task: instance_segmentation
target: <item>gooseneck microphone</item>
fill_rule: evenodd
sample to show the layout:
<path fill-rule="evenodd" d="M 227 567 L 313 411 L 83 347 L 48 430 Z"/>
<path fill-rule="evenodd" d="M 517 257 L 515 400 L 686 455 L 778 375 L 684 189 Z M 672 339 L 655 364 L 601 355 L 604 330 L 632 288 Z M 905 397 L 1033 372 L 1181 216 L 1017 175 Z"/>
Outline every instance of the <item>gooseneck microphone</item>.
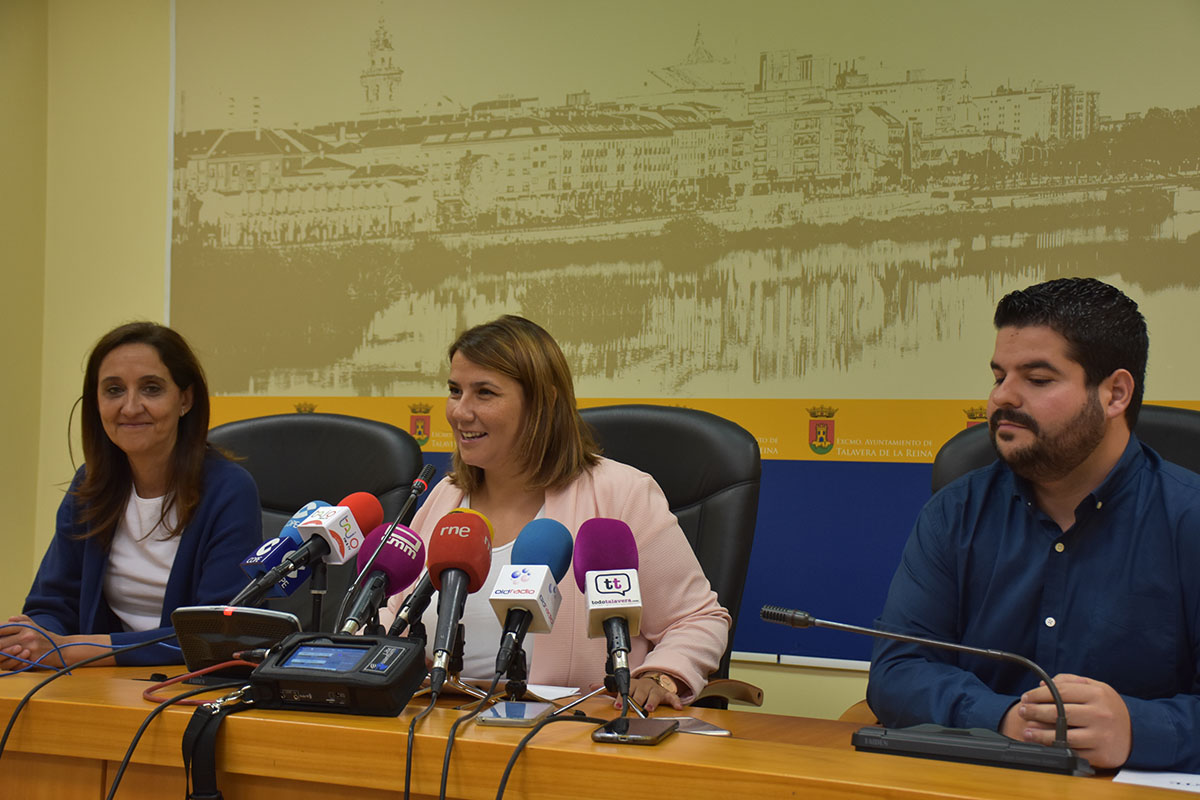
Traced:
<path fill-rule="evenodd" d="M 389 596 L 407 588 L 422 571 L 425 559 L 425 547 L 419 536 L 405 525 L 380 525 L 367 536 L 363 547 L 359 552 L 359 564 L 366 564 L 373 560 L 375 565 L 364 583 L 356 589 L 352 595 L 341 625 L 341 634 L 353 634 L 369 624 Z"/>
<path fill-rule="evenodd" d="M 435 698 L 439 693 L 448 673 L 449 663 L 454 649 L 467 595 L 479 590 L 488 577 L 491 564 L 492 524 L 480 513 L 466 509 L 455 509 L 438 521 L 430 538 L 428 549 L 428 570 L 433 586 L 439 593 L 438 618 L 433 647 L 434 655 L 430 675 L 430 689 Z"/>
<path fill-rule="evenodd" d="M 362 587 L 394 530 L 399 526 L 407 526 L 415 513 L 415 501 L 427 490 L 435 470 L 432 465 L 426 464 L 421 469 L 418 475 L 411 484 L 410 492 L 396 517 L 387 528 L 383 535 L 374 539 L 360 551 L 357 563 L 358 571 L 354 579 L 347 588 L 339 610 L 338 619 L 345 620 L 348 615 L 348 606 Z M 395 585 L 389 592 L 393 594 L 401 591 L 401 587 Z M 403 585 L 410 585 L 411 580 Z M 370 554 L 364 559 L 364 554 Z M 378 577 L 375 582 L 378 586 Z"/>
<path fill-rule="evenodd" d="M 505 566 L 493 587 L 489 600 L 498 619 L 504 627 L 496 662 L 496 673 L 503 674 L 508 671 L 528 632 L 546 633 L 551 630 L 562 601 L 558 586 L 571 564 L 573 541 L 567 528 L 557 521 L 543 518 L 532 520 L 518 534 L 511 552 L 511 564 Z"/>
<path fill-rule="evenodd" d="M 588 612 L 588 638 L 605 637 L 617 690 L 623 698 L 629 695 L 631 678 L 628 655 L 631 649 L 631 637 L 639 634 L 642 609 L 638 572 L 638 553 L 635 539 L 629 526 L 619 519 L 594 518 L 582 523 L 576 537 L 573 561 L 573 572 L 578 587 L 585 596 Z"/>
<path fill-rule="evenodd" d="M 1048 673 L 1032 660 L 1012 652 L 983 648 L 819 619 L 806 612 L 766 604 L 760 608 L 760 616 L 765 621 L 799 628 L 820 627 L 970 654 L 1018 664 L 1033 672 L 1050 690 L 1057 709 L 1055 741 L 1051 747 L 1015 741 L 996 733 L 978 742 L 973 742 L 956 729 L 942 728 L 938 731 L 930 731 L 921 726 L 905 729 L 864 728 L 856 737 L 869 731 L 880 731 L 888 741 L 876 747 L 859 747 L 876 751 L 966 761 L 1076 775 L 1091 775 L 1093 771 L 1086 758 L 1078 755 L 1068 746 L 1066 711 L 1059 691 Z M 905 736 L 907 731 L 914 731 L 914 736 Z M 999 745 L 994 737 L 1004 740 Z"/>

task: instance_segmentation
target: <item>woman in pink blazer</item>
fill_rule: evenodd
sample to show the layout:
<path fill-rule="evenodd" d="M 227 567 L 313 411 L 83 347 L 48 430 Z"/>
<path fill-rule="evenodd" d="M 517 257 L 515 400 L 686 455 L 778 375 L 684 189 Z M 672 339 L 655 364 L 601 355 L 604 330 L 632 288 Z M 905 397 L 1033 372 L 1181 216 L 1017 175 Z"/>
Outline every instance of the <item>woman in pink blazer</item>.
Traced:
<path fill-rule="evenodd" d="M 664 702 L 678 709 L 702 688 L 725 650 L 731 618 L 720 606 L 660 488 L 650 476 L 624 464 L 603 458 L 589 429 L 577 413 L 570 370 L 558 345 L 544 329 L 524 318 L 509 315 L 465 331 L 450 348 L 449 393 L 445 413 L 455 438 L 452 472 L 435 487 L 411 525 L 427 542 L 435 522 L 453 509 L 466 506 L 485 515 L 494 527 L 492 573 L 482 590 L 469 597 L 464 615 L 466 655 L 463 676 L 490 677 L 500 639 L 500 629 L 486 596 L 522 527 L 539 516 L 562 522 L 574 536 L 583 522 L 596 517 L 621 519 L 629 525 L 637 542 L 643 609 L 640 634 L 633 639 L 630 657 L 633 699 L 651 709 Z M 607 651 L 605 638 L 587 639 L 586 607 L 570 572 L 560 584 L 564 600 L 551 633 L 529 635 L 524 646 L 530 657 L 530 683 L 585 687 L 603 682 Z M 400 596 L 391 599 L 390 612 L 394 616 Z"/>

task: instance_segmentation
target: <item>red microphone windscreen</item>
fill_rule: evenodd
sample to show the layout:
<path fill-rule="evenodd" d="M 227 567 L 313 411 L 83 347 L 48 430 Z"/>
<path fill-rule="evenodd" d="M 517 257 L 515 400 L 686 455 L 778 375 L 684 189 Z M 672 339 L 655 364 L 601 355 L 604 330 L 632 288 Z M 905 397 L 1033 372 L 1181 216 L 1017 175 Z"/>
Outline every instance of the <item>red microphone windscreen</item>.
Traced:
<path fill-rule="evenodd" d="M 466 509 L 455 509 L 436 523 L 428 545 L 428 569 L 434 588 L 441 591 L 442 571 L 450 568 L 463 570 L 469 578 L 468 592 L 473 593 L 479 590 L 486 580 L 491 567 L 492 529 L 490 521 L 482 514 Z"/>
<path fill-rule="evenodd" d="M 581 525 L 576 537 L 573 558 L 573 572 L 579 591 L 584 592 L 587 571 L 638 569 L 638 554 L 636 542 L 629 526 L 621 520 L 608 518 L 594 518 L 586 521 Z"/>
<path fill-rule="evenodd" d="M 360 530 L 365 534 L 371 531 L 382 523 L 384 514 L 381 502 L 373 495 L 366 492 L 355 492 L 342 499 L 337 505 L 349 508 Z"/>

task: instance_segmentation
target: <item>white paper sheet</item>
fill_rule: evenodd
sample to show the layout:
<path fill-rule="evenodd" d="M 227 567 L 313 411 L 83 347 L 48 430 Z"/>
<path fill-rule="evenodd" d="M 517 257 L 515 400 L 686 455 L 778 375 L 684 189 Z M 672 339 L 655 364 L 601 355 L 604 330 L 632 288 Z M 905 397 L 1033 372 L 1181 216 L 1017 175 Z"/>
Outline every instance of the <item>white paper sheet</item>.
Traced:
<path fill-rule="evenodd" d="M 1122 769 L 1113 779 L 1113 783 L 1122 783 L 1170 789 L 1200 793 L 1200 775 L 1196 774 L 1171 772 L 1154 772 L 1126 769 Z"/>

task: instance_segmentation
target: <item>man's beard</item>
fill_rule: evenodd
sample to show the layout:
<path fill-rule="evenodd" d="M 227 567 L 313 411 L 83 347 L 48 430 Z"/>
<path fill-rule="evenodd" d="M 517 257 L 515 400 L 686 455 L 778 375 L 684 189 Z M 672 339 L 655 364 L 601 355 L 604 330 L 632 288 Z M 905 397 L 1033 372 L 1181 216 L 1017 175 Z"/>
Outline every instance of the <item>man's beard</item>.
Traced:
<path fill-rule="evenodd" d="M 1059 433 L 1044 437 L 1037 422 L 1027 414 L 1011 409 L 997 409 L 989 420 L 989 433 L 992 444 L 998 455 L 1017 475 L 1034 482 L 1045 482 L 1061 479 L 1078 467 L 1095 451 L 1105 435 L 1105 419 L 1096 388 L 1090 388 L 1085 404 L 1076 416 L 1066 424 Z M 1035 436 L 1031 444 L 1004 454 L 997 445 L 997 425 L 1002 420 L 1008 420 L 1025 427 Z"/>

